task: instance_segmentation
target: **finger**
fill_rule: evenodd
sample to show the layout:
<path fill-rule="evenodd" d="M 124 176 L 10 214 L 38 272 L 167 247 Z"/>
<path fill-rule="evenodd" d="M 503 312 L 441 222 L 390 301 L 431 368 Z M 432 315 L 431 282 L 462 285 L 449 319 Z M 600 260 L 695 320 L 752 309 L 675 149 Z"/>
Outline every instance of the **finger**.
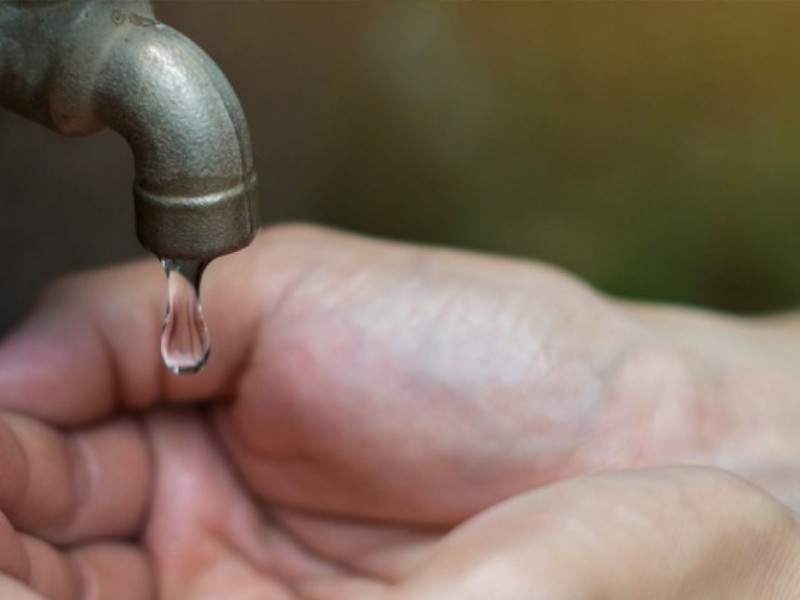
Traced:
<path fill-rule="evenodd" d="M 80 575 L 74 564 L 70 563 L 66 557 L 51 546 L 35 538 L 24 536 L 23 541 L 30 566 L 30 572 L 25 582 L 42 595 L 53 600 L 76 600 L 83 596 Z"/>
<path fill-rule="evenodd" d="M 29 417 L 5 413 L 0 416 L 0 464 L 3 476 L 0 492 L 0 508 L 18 529 L 44 538 L 53 543 L 72 543 L 101 537 L 128 536 L 136 532 L 143 521 L 150 493 L 152 467 L 148 448 L 140 427 L 132 420 L 118 420 L 88 429 L 65 434 Z"/>
<path fill-rule="evenodd" d="M 797 592 L 784 595 L 796 585 L 800 537 L 796 515 L 768 495 L 738 477 L 718 470 L 682 467 L 587 476 L 526 493 L 486 512 L 456 531 L 442 543 L 420 573 L 398 588 L 395 600 L 507 598 L 614 598 L 620 600 L 637 600 L 641 598 L 738 598 L 745 599 L 793 597 Z"/>
<path fill-rule="evenodd" d="M 0 573 L 0 596 L 5 600 L 49 600 L 31 590 L 30 588 L 14 578 L 6 576 Z"/>
<path fill-rule="evenodd" d="M 145 600 L 155 597 L 152 591 L 154 583 L 148 562 L 141 550 L 123 544 L 105 543 L 92 544 L 67 551 L 62 551 L 35 537 L 19 534 L 0 515 L 0 597 L 4 600 L 31 600 L 45 597 L 50 600 Z"/>
<path fill-rule="evenodd" d="M 0 345 L 0 406 L 33 415 L 46 417 L 54 423 L 68 425 L 82 424 L 112 412 L 118 401 L 117 392 L 123 390 L 131 404 L 141 403 L 158 393 L 157 386 L 162 384 L 155 379 L 155 354 L 146 347 L 145 339 L 153 343 L 157 334 L 158 311 L 156 302 L 163 281 L 155 264 L 144 264 L 79 276 L 53 284 L 42 297 L 28 318 Z M 138 379 L 131 378 L 134 372 L 139 374 Z"/>
<path fill-rule="evenodd" d="M 21 581 L 26 581 L 30 573 L 30 565 L 27 553 L 19 535 L 12 525 L 4 515 L 0 512 L 0 581 L 2 581 L 2 576 L 6 575 Z M 4 589 L 2 583 L 0 583 L 0 592 Z M 0 598 L 6 597 L 0 594 Z"/>
<path fill-rule="evenodd" d="M 50 600 L 147 600 L 155 597 L 155 582 L 148 560 L 141 550 L 124 544 L 103 543 L 93 544 L 64 552 L 36 538 L 25 536 L 24 542 L 31 567 L 27 583 L 30 587 Z"/>
<path fill-rule="evenodd" d="M 96 543 L 69 552 L 69 557 L 80 571 L 85 600 L 148 600 L 157 598 L 155 574 L 148 558 L 140 548 L 122 544 Z"/>

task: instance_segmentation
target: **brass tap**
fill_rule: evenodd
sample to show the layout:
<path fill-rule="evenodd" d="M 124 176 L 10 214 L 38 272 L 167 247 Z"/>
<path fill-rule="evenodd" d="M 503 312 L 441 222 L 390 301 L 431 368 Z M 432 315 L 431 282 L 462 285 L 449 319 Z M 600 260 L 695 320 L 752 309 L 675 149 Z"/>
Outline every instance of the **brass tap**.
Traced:
<path fill-rule="evenodd" d="M 250 243 L 259 224 L 255 177 L 248 128 L 241 106 L 229 83 L 214 62 L 188 38 L 157 20 L 149 0 L 0 0 L 0 105 L 68 136 L 87 135 L 108 126 L 122 135 L 132 149 L 135 165 L 134 194 L 137 236 L 142 245 L 162 258 L 205 260 L 240 249 Z"/>

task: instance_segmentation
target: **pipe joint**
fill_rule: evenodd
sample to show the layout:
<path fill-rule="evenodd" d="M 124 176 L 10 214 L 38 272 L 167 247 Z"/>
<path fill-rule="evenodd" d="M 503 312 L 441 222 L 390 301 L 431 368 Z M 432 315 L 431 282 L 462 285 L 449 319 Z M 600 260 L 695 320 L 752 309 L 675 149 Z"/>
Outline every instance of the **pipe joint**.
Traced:
<path fill-rule="evenodd" d="M 134 192 L 137 235 L 142 244 L 161 258 L 209 260 L 244 247 L 253 239 L 258 221 L 255 175 L 248 127 L 236 94 L 214 62 L 186 37 L 157 20 L 147 0 L 53 0 L 48 2 L 18 0 L 0 5 L 0 104 L 65 135 L 87 135 L 107 126 L 119 132 L 131 147 L 135 164 Z"/>

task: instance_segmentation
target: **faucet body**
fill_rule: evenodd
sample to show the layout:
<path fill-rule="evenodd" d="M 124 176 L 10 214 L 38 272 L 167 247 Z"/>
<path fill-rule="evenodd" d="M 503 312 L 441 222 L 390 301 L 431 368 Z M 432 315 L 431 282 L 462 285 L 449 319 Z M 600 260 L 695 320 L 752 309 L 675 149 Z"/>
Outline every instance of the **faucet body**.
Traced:
<path fill-rule="evenodd" d="M 255 177 L 248 126 L 236 95 L 220 70 L 202 50 L 180 33 L 156 20 L 149 0 L 0 0 L 0 105 L 66 135 L 87 135 L 108 126 L 121 134 L 131 146 L 135 165 L 134 193 L 137 235 L 142 245 L 162 258 L 205 260 L 240 249 L 251 241 L 259 224 Z"/>

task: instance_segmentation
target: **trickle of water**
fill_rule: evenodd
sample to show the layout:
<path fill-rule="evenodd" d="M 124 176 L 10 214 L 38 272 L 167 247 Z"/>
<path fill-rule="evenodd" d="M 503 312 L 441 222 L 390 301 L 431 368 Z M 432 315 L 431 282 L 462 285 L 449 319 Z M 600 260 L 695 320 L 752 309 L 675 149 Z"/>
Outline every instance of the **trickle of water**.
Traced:
<path fill-rule="evenodd" d="M 189 374 L 198 372 L 207 362 L 210 352 L 210 339 L 199 298 L 199 291 L 202 274 L 209 261 L 173 259 L 160 259 L 167 276 L 168 290 L 168 304 L 161 336 L 161 352 L 163 361 L 166 367 L 176 374 Z"/>

